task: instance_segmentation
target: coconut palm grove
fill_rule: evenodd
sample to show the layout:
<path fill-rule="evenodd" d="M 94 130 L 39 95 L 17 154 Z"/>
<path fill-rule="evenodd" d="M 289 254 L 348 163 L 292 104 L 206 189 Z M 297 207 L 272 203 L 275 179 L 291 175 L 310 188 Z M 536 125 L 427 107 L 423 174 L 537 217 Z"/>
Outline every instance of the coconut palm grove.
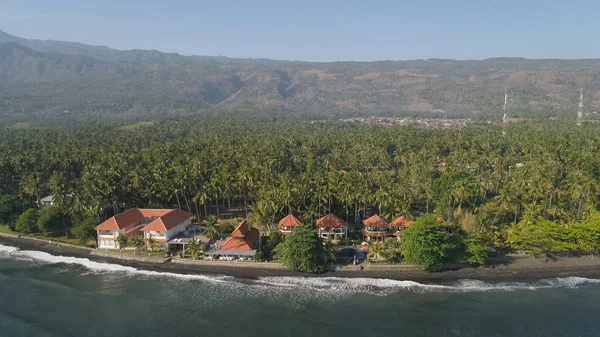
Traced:
<path fill-rule="evenodd" d="M 488 254 L 523 251 L 536 255 L 592 252 L 600 249 L 600 218 L 598 214 L 600 167 L 600 136 L 596 125 L 577 126 L 563 121 L 545 122 L 539 121 L 511 125 L 508 135 L 503 136 L 500 128 L 493 125 L 446 129 L 429 129 L 414 127 L 384 127 L 353 124 L 321 123 L 150 123 L 129 127 L 110 125 L 31 126 L 24 128 L 5 128 L 0 130 L 0 222 L 21 233 L 39 233 L 50 236 L 76 236 L 83 242 L 95 239 L 94 225 L 128 208 L 179 208 L 193 214 L 199 223 L 211 216 L 223 219 L 243 218 L 266 235 L 275 230 L 279 219 L 292 213 L 308 225 L 326 214 L 334 214 L 350 225 L 346 240 L 360 242 L 362 221 L 377 213 L 388 222 L 401 216 L 417 220 L 440 219 L 447 225 L 446 236 L 459 237 L 468 261 L 482 264 Z M 40 209 L 40 201 L 45 195 L 55 195 L 54 206 Z M 400 255 L 414 249 L 414 245 L 393 250 Z M 423 235 L 430 232 L 426 225 L 414 227 L 424 229 Z"/>

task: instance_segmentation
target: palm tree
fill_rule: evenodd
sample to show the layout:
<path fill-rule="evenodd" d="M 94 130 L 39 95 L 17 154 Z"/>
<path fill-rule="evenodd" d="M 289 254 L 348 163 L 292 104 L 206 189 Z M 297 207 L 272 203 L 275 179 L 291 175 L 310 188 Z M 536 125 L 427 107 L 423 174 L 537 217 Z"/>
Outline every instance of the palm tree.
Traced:
<path fill-rule="evenodd" d="M 36 198 L 36 205 L 41 206 L 41 201 L 40 203 L 41 198 L 40 194 L 41 186 L 42 185 L 40 175 L 36 173 L 31 173 L 26 175 L 22 178 L 20 182 L 20 186 L 21 192 L 29 196 Z"/>
<path fill-rule="evenodd" d="M 137 252 L 143 248 L 145 243 L 143 237 L 142 237 L 139 235 L 135 235 L 128 239 L 130 245 L 136 248 L 136 252 Z"/>
<path fill-rule="evenodd" d="M 219 225 L 218 218 L 215 216 L 210 216 L 202 222 L 203 227 L 202 234 L 212 240 L 215 241 L 219 239 Z"/>
<path fill-rule="evenodd" d="M 128 237 L 124 234 L 122 233 L 121 232 L 117 238 L 117 241 L 121 250 L 125 248 L 126 247 L 128 242 Z"/>
<path fill-rule="evenodd" d="M 196 239 L 191 239 L 193 240 L 190 240 L 186 248 L 186 250 L 182 253 L 187 253 L 191 255 L 193 260 L 196 260 L 199 256 L 201 254 L 204 252 L 204 245 Z"/>
<path fill-rule="evenodd" d="M 151 234 L 150 234 L 148 238 L 147 237 L 146 242 L 151 252 L 154 252 L 158 245 L 158 243 Z"/>

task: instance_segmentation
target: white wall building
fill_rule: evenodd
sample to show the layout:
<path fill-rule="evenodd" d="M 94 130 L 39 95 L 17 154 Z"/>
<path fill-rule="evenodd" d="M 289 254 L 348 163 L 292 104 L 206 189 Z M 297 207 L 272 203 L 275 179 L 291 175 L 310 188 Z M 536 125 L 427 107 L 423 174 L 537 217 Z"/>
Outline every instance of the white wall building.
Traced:
<path fill-rule="evenodd" d="M 179 209 L 140 209 L 134 208 L 118 214 L 95 227 L 97 231 L 98 243 L 98 248 L 111 249 L 120 249 L 117 239 L 121 233 L 122 234 L 130 237 L 142 233 L 145 240 L 151 237 L 162 246 L 166 246 L 166 241 L 181 232 L 186 232 L 191 225 L 192 214 Z"/>

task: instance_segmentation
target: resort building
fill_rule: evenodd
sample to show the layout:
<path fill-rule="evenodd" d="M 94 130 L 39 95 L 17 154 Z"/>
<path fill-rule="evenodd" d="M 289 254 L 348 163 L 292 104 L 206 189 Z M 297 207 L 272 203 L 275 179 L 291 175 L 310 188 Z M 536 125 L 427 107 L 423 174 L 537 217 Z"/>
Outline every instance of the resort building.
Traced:
<path fill-rule="evenodd" d="M 251 260 L 255 255 L 260 236 L 260 231 L 256 228 L 251 228 L 247 222 L 248 221 L 243 221 L 231 234 L 220 247 L 220 249 L 208 251 L 204 254 L 210 257 L 219 257 L 226 260 L 243 259 Z"/>
<path fill-rule="evenodd" d="M 363 234 L 368 242 L 372 239 L 378 239 L 383 240 L 391 234 L 387 230 L 391 227 L 383 218 L 376 214 L 363 221 L 364 226 L 363 230 Z"/>
<path fill-rule="evenodd" d="M 95 227 L 97 231 L 98 243 L 98 248 L 111 249 L 120 249 L 117 239 L 120 234 L 128 236 L 143 234 L 144 239 L 151 237 L 158 243 L 166 248 L 166 242 L 180 233 L 186 232 L 191 226 L 191 222 L 192 214 L 179 209 L 143 209 L 133 208 L 112 217 Z"/>
<path fill-rule="evenodd" d="M 329 238 L 333 239 L 337 237 L 345 236 L 347 228 L 345 225 L 344 221 L 340 218 L 332 214 L 329 214 L 317 220 L 316 224 L 318 233 L 320 237 L 325 238 Z"/>
<path fill-rule="evenodd" d="M 285 235 L 292 233 L 296 228 L 302 225 L 302 222 L 292 214 L 290 213 L 289 215 L 280 220 L 279 225 L 278 223 L 279 228 L 279 232 Z"/>
<path fill-rule="evenodd" d="M 44 208 L 50 207 L 54 205 L 54 195 L 50 195 L 40 199 L 41 206 Z M 65 195 L 66 200 L 67 199 L 72 199 L 76 196 L 72 193 L 70 194 Z"/>
<path fill-rule="evenodd" d="M 403 230 L 409 227 L 413 224 L 413 220 L 409 217 L 401 216 L 392 221 L 391 226 L 393 233 L 393 235 L 399 239 L 400 239 L 400 235 Z"/>

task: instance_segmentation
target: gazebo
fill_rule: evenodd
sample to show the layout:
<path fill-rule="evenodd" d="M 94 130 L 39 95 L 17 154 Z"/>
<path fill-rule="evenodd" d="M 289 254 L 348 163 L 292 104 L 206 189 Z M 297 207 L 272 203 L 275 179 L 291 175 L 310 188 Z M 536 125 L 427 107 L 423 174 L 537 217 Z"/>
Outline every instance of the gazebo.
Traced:
<path fill-rule="evenodd" d="M 292 214 L 291 213 L 279 221 L 279 232 L 285 235 L 292 233 L 295 229 L 297 227 L 301 226 L 302 222 Z"/>
<path fill-rule="evenodd" d="M 394 233 L 393 235 L 399 238 L 401 231 L 409 227 L 413 224 L 413 220 L 408 216 L 401 216 L 392 221 L 391 226 Z"/>
<path fill-rule="evenodd" d="M 329 214 L 317 220 L 316 224 L 319 236 L 323 238 L 334 238 L 335 236 L 339 236 L 346 235 L 346 227 L 344 221 L 340 218 L 332 214 Z"/>
<path fill-rule="evenodd" d="M 363 234 L 368 242 L 373 238 L 381 238 L 382 240 L 389 235 L 388 231 L 387 231 L 390 226 L 383 218 L 376 214 L 363 221 L 364 227 Z"/>

